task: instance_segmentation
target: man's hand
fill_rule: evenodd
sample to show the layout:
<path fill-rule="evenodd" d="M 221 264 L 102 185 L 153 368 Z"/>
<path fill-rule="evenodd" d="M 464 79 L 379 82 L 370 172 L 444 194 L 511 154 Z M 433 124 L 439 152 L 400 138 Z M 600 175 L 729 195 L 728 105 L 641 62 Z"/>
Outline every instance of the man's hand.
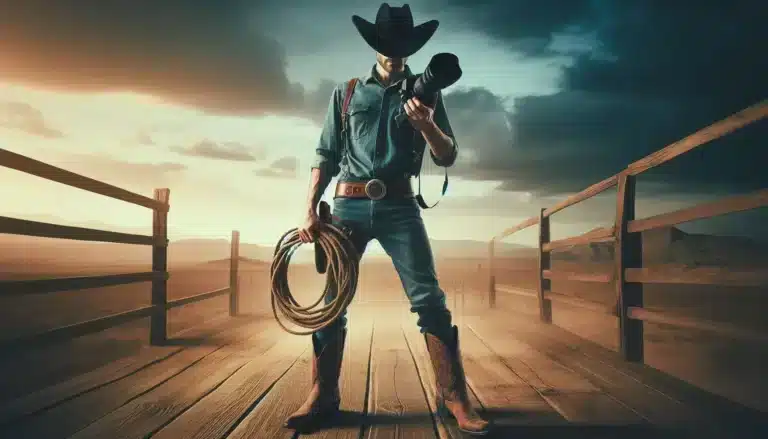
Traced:
<path fill-rule="evenodd" d="M 310 243 L 314 241 L 316 234 L 322 225 L 323 224 L 319 217 L 316 213 L 313 212 L 309 214 L 302 225 L 298 227 L 298 234 L 301 242 L 306 243 Z"/>
<path fill-rule="evenodd" d="M 423 131 L 431 127 L 434 123 L 433 119 L 434 109 L 424 104 L 417 98 L 413 96 L 413 98 L 408 99 L 404 105 L 404 109 L 412 126 L 419 131 Z"/>

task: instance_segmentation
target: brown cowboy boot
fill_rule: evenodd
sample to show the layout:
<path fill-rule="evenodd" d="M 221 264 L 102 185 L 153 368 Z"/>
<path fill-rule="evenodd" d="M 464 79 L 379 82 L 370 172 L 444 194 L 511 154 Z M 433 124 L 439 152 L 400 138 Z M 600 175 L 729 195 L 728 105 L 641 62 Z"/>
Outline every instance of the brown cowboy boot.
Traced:
<path fill-rule="evenodd" d="M 468 396 L 468 391 L 458 344 L 458 327 L 452 326 L 452 339 L 449 346 L 433 334 L 425 333 L 425 337 L 432 364 L 436 377 L 436 396 L 438 413 L 451 416 L 456 419 L 459 428 L 462 432 L 472 435 L 484 435 L 488 433 L 489 423 L 479 416 L 472 406 Z"/>
<path fill-rule="evenodd" d="M 314 336 L 312 336 L 313 351 L 312 370 L 312 387 L 304 404 L 285 421 L 284 428 L 305 428 L 315 424 L 319 421 L 326 419 L 338 411 L 340 403 L 340 396 L 338 382 L 339 380 L 346 334 L 346 329 L 341 329 L 330 338 L 322 349 Z"/>

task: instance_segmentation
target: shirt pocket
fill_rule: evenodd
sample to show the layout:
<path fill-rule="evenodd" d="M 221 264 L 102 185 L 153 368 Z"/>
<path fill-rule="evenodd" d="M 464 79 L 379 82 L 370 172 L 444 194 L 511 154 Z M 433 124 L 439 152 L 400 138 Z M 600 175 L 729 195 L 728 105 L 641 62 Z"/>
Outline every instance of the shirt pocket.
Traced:
<path fill-rule="evenodd" d="M 377 127 L 379 113 L 377 108 L 370 104 L 366 103 L 358 103 L 352 102 L 348 110 L 349 130 L 350 137 L 353 139 L 359 139 L 371 135 Z"/>

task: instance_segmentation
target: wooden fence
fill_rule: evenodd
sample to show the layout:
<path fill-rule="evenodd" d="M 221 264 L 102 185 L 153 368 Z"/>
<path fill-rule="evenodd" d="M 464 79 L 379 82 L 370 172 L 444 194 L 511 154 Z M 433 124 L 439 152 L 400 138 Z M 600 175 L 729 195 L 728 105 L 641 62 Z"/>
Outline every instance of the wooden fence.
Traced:
<path fill-rule="evenodd" d="M 680 268 L 673 266 L 643 267 L 642 231 L 768 206 L 768 188 L 750 194 L 736 196 L 642 219 L 636 218 L 636 176 L 700 146 L 768 116 L 768 100 L 764 100 L 631 164 L 619 173 L 595 184 L 549 208 L 541 209 L 539 215 L 532 217 L 492 238 L 489 244 L 489 305 L 495 306 L 497 288 L 516 294 L 537 298 L 541 320 L 552 323 L 551 301 L 560 302 L 619 316 L 619 345 L 622 356 L 629 361 L 643 361 L 643 322 L 660 323 L 695 329 L 712 331 L 731 337 L 768 341 L 768 334 L 725 323 L 673 315 L 643 308 L 643 284 L 650 283 L 742 286 L 768 286 L 768 274 L 765 270 L 739 271 L 709 267 Z M 538 263 L 538 282 L 536 291 L 516 289 L 496 285 L 494 254 L 495 243 L 519 231 L 539 224 Z M 600 228 L 583 235 L 554 241 L 550 240 L 550 218 L 553 214 L 599 194 L 618 185 L 615 222 L 612 227 Z M 599 242 L 614 242 L 614 269 L 612 274 L 553 271 L 550 265 L 550 253 L 555 250 Z M 551 290 L 552 279 L 573 281 L 614 283 L 617 305 L 610 310 L 603 305 Z"/>
<path fill-rule="evenodd" d="M 69 186 L 148 208 L 153 210 L 153 234 L 149 236 L 59 225 L 0 216 L 0 234 L 10 234 L 84 241 L 145 245 L 152 246 L 152 271 L 132 273 L 47 279 L 0 281 L 0 295 L 5 296 L 39 294 L 96 288 L 140 282 L 151 282 L 151 304 L 144 307 L 53 329 L 27 336 L 0 342 L 0 350 L 31 348 L 96 332 L 141 318 L 150 317 L 150 344 L 161 345 L 167 340 L 167 313 L 169 309 L 227 294 L 229 295 L 229 313 L 232 317 L 238 313 L 239 292 L 238 281 L 239 231 L 232 231 L 230 274 L 229 286 L 215 290 L 169 301 L 167 297 L 167 283 L 169 276 L 167 268 L 168 250 L 167 219 L 169 208 L 169 189 L 155 189 L 152 199 L 0 148 L 0 166 L 13 169 Z"/>

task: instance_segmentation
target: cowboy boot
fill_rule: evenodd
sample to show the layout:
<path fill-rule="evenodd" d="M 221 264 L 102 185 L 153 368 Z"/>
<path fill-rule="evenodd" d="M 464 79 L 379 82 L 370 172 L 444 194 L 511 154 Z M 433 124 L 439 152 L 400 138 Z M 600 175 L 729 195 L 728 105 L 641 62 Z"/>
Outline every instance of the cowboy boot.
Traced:
<path fill-rule="evenodd" d="M 470 403 L 467 386 L 458 344 L 458 327 L 452 326 L 451 341 L 447 344 L 431 333 L 425 333 L 425 338 L 431 361 L 436 378 L 436 399 L 438 414 L 443 415 L 448 415 L 456 419 L 459 428 L 462 432 L 472 435 L 484 435 L 488 433 L 489 423 L 480 417 Z"/>
<path fill-rule="evenodd" d="M 312 386 L 305 402 L 300 408 L 287 418 L 283 427 L 296 429 L 305 428 L 329 417 L 338 412 L 340 403 L 339 380 L 346 334 L 346 329 L 339 329 L 322 348 L 312 335 L 313 353 L 311 374 L 312 380 Z"/>

